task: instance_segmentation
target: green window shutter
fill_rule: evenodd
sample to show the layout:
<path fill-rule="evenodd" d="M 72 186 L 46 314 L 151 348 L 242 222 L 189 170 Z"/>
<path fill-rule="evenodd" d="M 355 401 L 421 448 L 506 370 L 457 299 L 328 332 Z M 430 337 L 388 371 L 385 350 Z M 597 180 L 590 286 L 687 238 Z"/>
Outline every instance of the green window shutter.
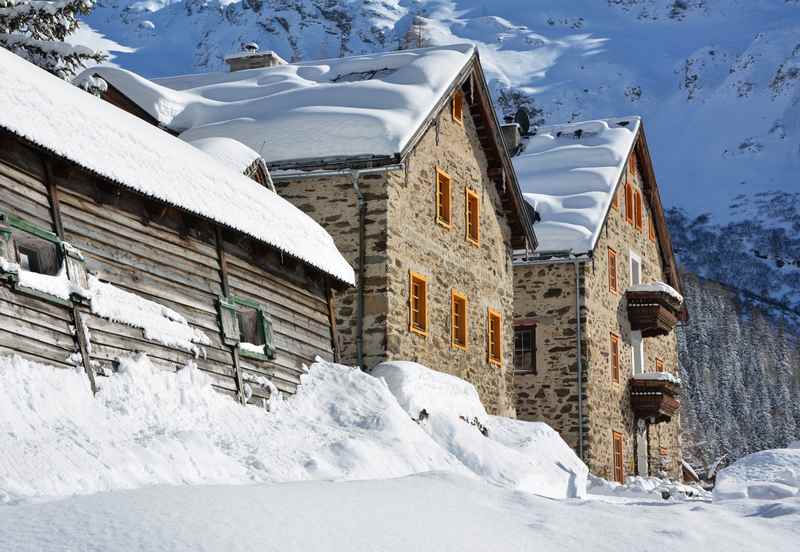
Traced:
<path fill-rule="evenodd" d="M 270 318 L 264 313 L 263 309 L 259 308 L 259 317 L 261 325 L 264 342 L 264 354 L 270 359 L 275 359 L 275 351 L 273 339 L 272 322 Z"/>
<path fill-rule="evenodd" d="M 75 285 L 82 289 L 88 289 L 89 285 L 88 280 L 88 274 L 86 269 L 85 260 L 81 252 L 66 242 L 62 242 L 62 251 L 64 260 L 66 267 L 68 279 Z"/>
<path fill-rule="evenodd" d="M 222 296 L 218 298 L 219 317 L 224 341 L 227 345 L 237 345 L 240 341 L 240 334 L 237 309 L 235 303 Z"/>

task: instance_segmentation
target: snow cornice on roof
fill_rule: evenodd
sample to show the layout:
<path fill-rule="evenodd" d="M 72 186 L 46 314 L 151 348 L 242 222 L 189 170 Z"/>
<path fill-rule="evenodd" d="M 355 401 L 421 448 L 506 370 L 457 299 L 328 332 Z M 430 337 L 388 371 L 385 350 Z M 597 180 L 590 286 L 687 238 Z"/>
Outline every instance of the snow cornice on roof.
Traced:
<path fill-rule="evenodd" d="M 0 50 L 0 127 L 28 142 L 107 180 L 140 194 L 240 232 L 292 256 L 346 284 L 354 284 L 354 271 L 336 247 L 330 235 L 310 217 L 273 192 L 231 169 L 189 144 L 51 75 L 5 50 Z"/>

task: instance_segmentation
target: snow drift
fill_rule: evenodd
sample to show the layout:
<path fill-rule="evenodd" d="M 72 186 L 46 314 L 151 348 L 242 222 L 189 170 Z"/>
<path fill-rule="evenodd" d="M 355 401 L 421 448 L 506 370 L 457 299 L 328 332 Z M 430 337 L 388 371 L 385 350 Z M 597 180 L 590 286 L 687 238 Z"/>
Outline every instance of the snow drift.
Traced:
<path fill-rule="evenodd" d="M 713 494 L 714 500 L 721 500 L 747 498 L 760 499 L 781 499 L 800 495 L 800 449 L 793 445 L 789 448 L 759 451 L 742 458 L 718 473 Z"/>
<path fill-rule="evenodd" d="M 482 478 L 493 483 L 554 498 L 585 497 L 588 470 L 557 432 L 544 423 L 526 422 L 487 414 L 473 385 L 456 377 L 431 370 L 417 363 L 396 361 L 381 363 L 372 371 L 373 375 L 384 379 L 399 403 L 441 447 L 451 453 L 470 470 Z"/>
<path fill-rule="evenodd" d="M 487 417 L 479 402 L 463 400 L 489 429 L 489 438 L 483 436 L 477 427 L 447 414 L 463 410 L 458 403 L 449 404 L 445 397 L 470 395 L 471 386 L 455 378 L 444 380 L 437 405 L 421 397 L 415 400 L 433 405 L 431 422 L 443 429 L 436 431 L 413 421 L 383 381 L 353 368 L 318 361 L 304 377 L 298 394 L 286 400 L 273 399 L 270 412 L 255 406 L 244 407 L 213 390 L 209 378 L 191 364 L 174 374 L 152 366 L 145 355 L 122 359 L 119 372 L 99 380 L 99 392 L 93 399 L 85 374 L 0 355 L 0 503 L 135 488 L 163 484 L 240 484 L 258 482 L 385 479 L 432 471 L 443 471 L 552 496 L 573 496 L 581 494 L 585 471 L 555 433 L 545 426 Z M 448 426 L 452 432 L 449 441 L 441 438 Z M 431 371 L 418 367 L 419 374 Z"/>

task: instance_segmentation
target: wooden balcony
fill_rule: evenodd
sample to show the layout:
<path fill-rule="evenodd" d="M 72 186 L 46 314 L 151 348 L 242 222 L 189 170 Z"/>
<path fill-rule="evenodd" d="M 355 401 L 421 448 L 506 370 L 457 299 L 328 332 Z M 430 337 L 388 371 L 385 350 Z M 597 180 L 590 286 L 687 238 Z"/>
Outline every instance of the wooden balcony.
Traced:
<path fill-rule="evenodd" d="M 667 335 L 674 329 L 681 317 L 682 309 L 682 303 L 675 297 L 669 293 L 661 291 L 637 291 L 627 290 L 626 295 L 627 309 L 631 330 L 640 331 L 643 337 L 654 337 Z"/>
<path fill-rule="evenodd" d="M 630 381 L 630 397 L 632 407 L 635 417 L 649 419 L 654 423 L 669 422 L 673 416 L 677 414 L 680 407 L 680 384 L 674 381 L 655 379 L 642 379 L 634 377 Z"/>

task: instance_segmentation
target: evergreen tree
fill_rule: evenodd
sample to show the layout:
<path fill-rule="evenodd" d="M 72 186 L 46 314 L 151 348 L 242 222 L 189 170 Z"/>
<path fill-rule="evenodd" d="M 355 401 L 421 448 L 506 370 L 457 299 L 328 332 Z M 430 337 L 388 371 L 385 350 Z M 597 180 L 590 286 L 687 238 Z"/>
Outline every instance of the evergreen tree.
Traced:
<path fill-rule="evenodd" d="M 88 14 L 94 6 L 94 0 L 57 0 L 53 1 L 33 0 L 0 0 L 0 45 L 33 63 L 62 78 L 69 79 L 90 61 L 100 62 L 106 59 L 105 55 L 83 46 L 67 44 L 64 39 L 78 28 L 78 16 Z"/>

